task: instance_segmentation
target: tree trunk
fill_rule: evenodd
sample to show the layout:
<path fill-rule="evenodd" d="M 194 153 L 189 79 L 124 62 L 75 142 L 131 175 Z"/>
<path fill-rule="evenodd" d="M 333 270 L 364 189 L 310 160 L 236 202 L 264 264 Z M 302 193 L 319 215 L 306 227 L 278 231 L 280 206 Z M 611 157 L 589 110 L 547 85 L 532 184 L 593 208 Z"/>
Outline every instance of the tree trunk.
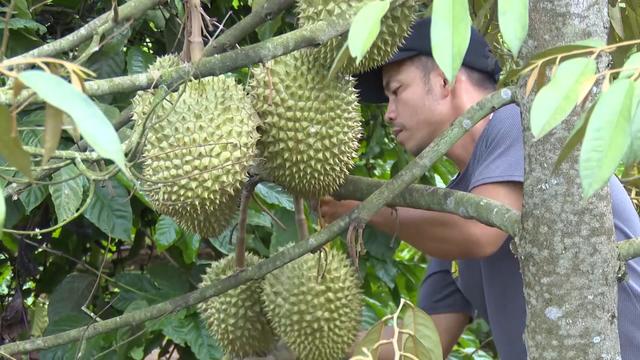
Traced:
<path fill-rule="evenodd" d="M 575 151 L 556 173 L 552 174 L 555 161 L 581 111 L 580 106 L 557 128 L 542 139 L 534 142 L 530 132 L 529 113 L 534 94 L 520 101 L 525 131 L 525 165 L 524 206 L 522 214 L 522 231 L 515 250 L 520 260 L 527 306 L 527 318 L 525 338 L 529 359 L 619 359 L 620 350 L 617 329 L 617 286 L 616 273 L 617 265 L 609 190 L 602 190 L 587 201 L 583 201 L 578 171 L 578 157 Z M 608 31 L 607 0 L 549 0 L 545 1 L 530 1 L 530 30 L 522 53 L 525 58 L 548 48 L 590 38 L 606 40 Z M 524 94 L 525 78 L 520 85 L 520 93 Z"/>

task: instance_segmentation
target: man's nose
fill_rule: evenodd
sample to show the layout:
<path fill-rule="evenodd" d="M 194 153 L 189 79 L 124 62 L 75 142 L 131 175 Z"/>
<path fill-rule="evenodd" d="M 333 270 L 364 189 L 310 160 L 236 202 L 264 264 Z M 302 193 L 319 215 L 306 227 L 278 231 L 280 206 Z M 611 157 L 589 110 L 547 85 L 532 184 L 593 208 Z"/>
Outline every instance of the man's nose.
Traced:
<path fill-rule="evenodd" d="M 387 107 L 386 111 L 384 115 L 384 119 L 388 122 L 393 122 L 396 118 L 396 112 L 395 105 L 394 103 L 390 101 L 387 106 Z"/>

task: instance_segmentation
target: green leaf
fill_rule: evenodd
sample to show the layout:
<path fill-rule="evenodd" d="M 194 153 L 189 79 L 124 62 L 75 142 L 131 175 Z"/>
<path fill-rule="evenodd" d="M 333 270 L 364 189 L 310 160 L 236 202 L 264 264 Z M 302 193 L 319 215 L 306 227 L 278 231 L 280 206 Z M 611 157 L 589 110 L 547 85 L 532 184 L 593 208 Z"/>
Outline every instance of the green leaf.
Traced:
<path fill-rule="evenodd" d="M 529 19 L 528 8 L 528 0 L 498 0 L 498 15 L 500 31 L 504 40 L 515 57 L 518 55 L 520 48 L 526 37 L 528 30 Z"/>
<path fill-rule="evenodd" d="M 369 254 L 379 259 L 383 260 L 392 258 L 401 241 L 396 236 L 396 240 L 392 245 L 392 236 L 391 236 L 372 227 L 365 227 L 363 235 L 365 248 Z"/>
<path fill-rule="evenodd" d="M 133 303 L 140 300 L 145 300 L 151 304 L 163 301 L 159 296 L 160 288 L 153 282 L 149 276 L 136 272 L 122 272 L 115 276 L 116 285 L 120 289 L 120 293 L 113 305 L 117 309 L 123 311 Z M 133 292 L 131 289 L 137 290 Z"/>
<path fill-rule="evenodd" d="M 31 178 L 31 155 L 24 150 L 18 138 L 11 135 L 13 132 L 12 119 L 9 110 L 6 106 L 0 105 L 0 156 L 12 166 L 18 169 L 23 174 L 29 178 Z"/>
<path fill-rule="evenodd" d="M 297 241 L 298 237 L 294 212 L 279 207 L 274 213 L 274 216 L 280 220 L 285 225 L 286 229 L 284 229 L 278 225 L 274 227 L 271 239 L 270 250 L 271 255 L 275 254 L 284 247 Z"/>
<path fill-rule="evenodd" d="M 47 30 L 45 26 L 42 25 L 35 21 L 29 19 L 15 18 L 10 18 L 8 24 L 8 28 L 16 30 L 24 29 L 33 31 L 41 35 L 42 34 L 46 33 Z M 5 22 L 3 18 L 0 22 L 0 29 L 5 29 L 7 24 Z"/>
<path fill-rule="evenodd" d="M 27 70 L 19 74 L 19 80 L 32 89 L 44 100 L 70 115 L 82 135 L 91 147 L 100 155 L 115 162 L 127 174 L 124 153 L 116 132 L 112 125 L 95 103 L 86 95 L 58 76 L 38 70 Z"/>
<path fill-rule="evenodd" d="M 251 225 L 260 226 L 264 227 L 271 228 L 271 224 L 272 222 L 271 218 L 267 214 L 263 212 L 259 212 L 252 209 L 249 209 L 248 214 L 248 218 L 247 222 Z"/>
<path fill-rule="evenodd" d="M 29 5 L 28 5 L 26 0 L 16 0 L 15 2 L 15 6 L 16 14 L 18 18 L 27 19 L 32 19 L 31 13 L 30 13 L 29 9 Z"/>
<path fill-rule="evenodd" d="M 561 63 L 551 81 L 538 92 L 533 102 L 531 110 L 531 131 L 536 138 L 540 138 L 562 122 L 569 114 L 577 103 L 580 102 L 595 81 L 596 63 L 594 59 L 582 57 L 569 60 Z"/>
<path fill-rule="evenodd" d="M 35 208 L 42 203 L 42 202 L 46 197 L 48 193 L 47 185 L 35 185 L 30 187 L 20 194 L 19 197 L 22 203 L 26 210 L 27 215 Z"/>
<path fill-rule="evenodd" d="M 210 239 L 211 244 L 215 246 L 217 250 L 218 250 L 224 254 L 228 255 L 235 252 L 235 239 L 231 237 L 234 235 L 237 230 L 237 226 L 232 225 L 226 228 L 225 231 L 216 237 Z"/>
<path fill-rule="evenodd" d="M 638 105 L 640 103 L 638 99 L 640 96 L 640 82 L 635 84 L 634 98 L 632 104 L 632 108 L 634 108 L 633 115 L 631 122 L 631 132 L 630 134 L 631 142 L 628 149 L 627 154 L 625 161 L 628 164 L 630 164 L 639 160 L 640 160 L 640 113 Z"/>
<path fill-rule="evenodd" d="M 81 172 L 73 165 L 69 165 L 53 174 L 52 178 L 54 182 L 59 182 L 61 183 L 49 185 L 49 191 L 56 212 L 57 222 L 60 223 L 72 217 L 81 205 L 83 197 L 83 187 L 85 183 L 84 177 L 78 176 Z M 60 182 L 65 179 L 67 181 Z"/>
<path fill-rule="evenodd" d="M 378 359 L 378 348 L 374 349 L 374 345 L 382 339 L 385 323 L 381 320 L 376 323 L 373 327 L 368 330 L 366 334 L 354 347 L 354 352 L 353 356 L 367 356 L 363 349 L 367 349 L 371 354 L 373 359 Z"/>
<path fill-rule="evenodd" d="M 463 59 L 469 44 L 471 33 L 471 19 L 469 13 L 468 2 L 461 0 L 434 0 L 432 7 L 431 40 L 433 57 L 438 65 L 453 86 L 455 78 L 462 64 Z"/>
<path fill-rule="evenodd" d="M 255 192 L 263 199 L 268 203 L 280 206 L 292 211 L 294 211 L 293 198 L 281 188 L 277 185 L 270 183 L 261 183 L 256 186 Z"/>
<path fill-rule="evenodd" d="M 270 20 L 256 28 L 256 31 L 258 35 L 259 40 L 262 41 L 272 38 L 274 35 L 282 25 L 282 13 L 276 17 L 274 19 Z"/>
<path fill-rule="evenodd" d="M 591 106 L 587 111 L 582 113 L 578 122 L 575 126 L 573 130 L 561 151 L 555 163 L 554 168 L 554 172 L 558 170 L 560 166 L 573 151 L 582 141 L 584 137 L 589 119 L 593 111 L 594 106 Z"/>
<path fill-rule="evenodd" d="M 197 259 L 200 242 L 201 239 L 199 235 L 186 232 L 182 232 L 181 236 L 180 236 L 178 241 L 176 242 L 176 246 L 181 249 L 183 257 L 184 263 L 190 264 L 196 261 Z"/>
<path fill-rule="evenodd" d="M 578 50 L 593 49 L 603 47 L 607 44 L 603 40 L 594 38 L 578 41 L 567 45 L 564 45 L 548 49 L 538 53 L 532 56 L 529 62 L 532 62 L 543 59 L 549 57 L 568 53 L 574 51 Z"/>
<path fill-rule="evenodd" d="M 79 314 L 69 314 L 62 316 L 54 321 L 50 321 L 44 333 L 44 336 L 48 336 L 85 326 L 91 322 L 91 320 L 88 316 Z M 77 346 L 77 341 L 76 343 L 61 345 L 40 352 L 38 357 L 42 360 L 70 360 L 76 358 Z M 95 340 L 90 339 L 89 342 L 95 343 Z"/>
<path fill-rule="evenodd" d="M 430 316 L 419 308 L 415 306 L 405 303 L 408 308 L 405 311 L 402 327 L 412 332 L 415 336 L 407 336 L 405 344 L 405 351 L 413 354 L 422 360 L 439 360 L 443 358 L 441 343 L 437 329 Z"/>
<path fill-rule="evenodd" d="M 634 73 L 640 72 L 640 52 L 636 52 L 629 57 L 622 67 L 629 70 L 620 71 L 619 79 L 630 78 L 634 75 Z"/>
<path fill-rule="evenodd" d="M 223 355 L 220 349 L 196 313 L 193 313 L 183 318 L 179 318 L 175 317 L 166 323 L 162 330 L 163 334 L 176 343 L 182 346 L 189 346 L 198 359 L 215 359 L 219 358 Z"/>
<path fill-rule="evenodd" d="M 347 42 L 351 55 L 356 58 L 356 63 L 359 64 L 375 41 L 380 31 L 382 17 L 386 14 L 390 5 L 390 0 L 375 0 L 365 4 L 357 13 L 354 17 L 348 35 Z"/>
<path fill-rule="evenodd" d="M 149 66 L 155 61 L 155 57 L 151 54 L 138 46 L 134 46 L 127 49 L 126 59 L 127 67 L 127 73 L 130 75 L 142 73 L 146 72 Z"/>
<path fill-rule="evenodd" d="M 75 314 L 80 315 L 88 319 L 89 318 L 81 309 L 89 296 L 96 281 L 96 277 L 85 273 L 71 273 L 65 277 L 63 281 L 57 286 L 49 298 L 48 313 L 49 324 L 55 323 L 57 319 L 70 314 Z M 47 331 L 51 331 L 48 327 Z"/>
<path fill-rule="evenodd" d="M 182 269 L 167 262 L 155 261 L 147 269 L 147 271 L 152 280 L 157 284 L 162 291 L 168 294 L 160 296 L 169 298 L 184 294 L 189 291 L 190 287 L 188 274 Z"/>
<path fill-rule="evenodd" d="M 634 83 L 628 79 L 621 79 L 615 81 L 607 91 L 601 94 L 596 104 L 588 124 L 579 159 L 579 170 L 582 183 L 583 195 L 589 197 L 606 184 L 618 165 L 630 143 L 632 101 L 634 93 Z"/>
<path fill-rule="evenodd" d="M 0 236 L 2 236 L 2 229 L 4 228 L 4 224 L 6 215 L 6 206 L 4 196 L 0 200 Z M 0 192 L 4 193 L 3 192 L 5 187 L 1 184 L 0 184 Z"/>
<path fill-rule="evenodd" d="M 126 189 L 116 181 L 110 180 L 101 182 L 96 185 L 95 194 L 83 215 L 88 219 L 107 235 L 120 239 L 128 241 L 131 239 L 131 233 L 133 217 L 129 199 L 129 195 Z"/>
<path fill-rule="evenodd" d="M 161 215 L 156 224 L 155 230 L 154 241 L 158 250 L 158 251 L 162 252 L 172 245 L 178 240 L 178 236 L 179 228 L 172 218 L 165 215 Z"/>

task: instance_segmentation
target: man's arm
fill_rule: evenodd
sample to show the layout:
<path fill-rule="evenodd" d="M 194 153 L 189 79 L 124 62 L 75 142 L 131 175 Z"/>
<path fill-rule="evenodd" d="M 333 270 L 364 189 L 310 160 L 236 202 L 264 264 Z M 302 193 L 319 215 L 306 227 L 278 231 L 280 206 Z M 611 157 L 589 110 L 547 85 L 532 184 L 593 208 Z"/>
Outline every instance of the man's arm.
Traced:
<path fill-rule="evenodd" d="M 369 223 L 380 230 L 390 234 L 395 234 L 399 238 L 425 253 L 443 259 L 455 259 L 478 258 L 489 256 L 499 249 L 507 236 L 503 231 L 487 226 L 476 221 L 462 218 L 456 215 L 410 208 L 397 208 L 397 220 L 392 208 L 383 208 L 374 215 Z M 495 200 L 518 211 L 521 210 L 523 197 L 522 184 L 517 182 L 500 182 L 481 185 L 473 189 L 471 193 Z M 326 221 L 331 222 L 354 209 L 360 203 L 356 201 L 337 201 L 331 198 L 323 198 L 320 203 L 321 214 Z"/>
<path fill-rule="evenodd" d="M 469 315 L 462 313 L 444 313 L 431 315 L 433 321 L 437 329 L 439 335 L 443 353 L 443 358 L 446 359 L 453 347 L 457 342 L 464 329 L 469 322 Z M 394 360 L 394 355 L 393 347 L 390 343 L 381 347 L 379 354 L 378 360 Z M 384 328 L 382 335 L 381 340 L 393 338 L 393 328 L 389 326 Z M 361 338 L 365 335 L 364 333 L 359 337 Z"/>

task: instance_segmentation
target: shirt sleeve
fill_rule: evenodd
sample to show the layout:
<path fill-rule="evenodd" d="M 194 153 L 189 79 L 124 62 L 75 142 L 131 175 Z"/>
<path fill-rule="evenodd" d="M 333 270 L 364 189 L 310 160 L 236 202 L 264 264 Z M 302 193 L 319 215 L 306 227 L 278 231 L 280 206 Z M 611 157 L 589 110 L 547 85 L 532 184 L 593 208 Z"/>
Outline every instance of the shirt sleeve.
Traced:
<path fill-rule="evenodd" d="M 431 315 L 445 313 L 464 313 L 473 316 L 473 307 L 458 287 L 451 273 L 451 261 L 448 261 L 435 258 L 431 258 L 428 267 L 427 274 L 422 283 L 418 298 L 418 304 L 421 309 Z"/>
<path fill-rule="evenodd" d="M 469 190 L 484 184 L 509 181 L 524 182 L 524 156 L 523 133 L 519 108 L 514 105 L 509 105 L 495 112 L 493 117 L 485 129 L 482 141 L 479 145 L 482 155 L 478 157 L 478 161 L 476 165 L 476 170 L 470 181 Z"/>

